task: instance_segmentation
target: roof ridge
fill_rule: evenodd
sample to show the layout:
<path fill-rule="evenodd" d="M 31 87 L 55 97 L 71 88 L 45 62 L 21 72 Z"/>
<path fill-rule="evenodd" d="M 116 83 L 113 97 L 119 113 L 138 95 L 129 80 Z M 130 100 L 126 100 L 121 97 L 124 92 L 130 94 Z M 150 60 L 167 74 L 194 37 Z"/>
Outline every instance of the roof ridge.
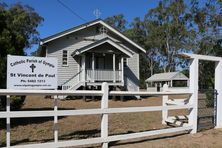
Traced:
<path fill-rule="evenodd" d="M 75 32 L 86 28 L 86 27 L 95 25 L 99 23 L 100 24 L 104 26 L 112 32 L 120 37 L 126 41 L 131 44 L 138 49 L 145 53 L 147 51 L 144 48 L 137 43 L 133 41 L 133 40 L 126 36 L 121 32 L 114 27 L 105 22 L 105 21 L 101 19 L 98 19 L 91 21 L 81 25 L 73 27 L 64 31 L 57 33 L 53 35 L 52 35 L 40 40 L 40 46 L 46 43 L 51 41 L 62 37 L 70 34 Z"/>
<path fill-rule="evenodd" d="M 98 19 L 97 19 L 87 22 L 86 23 L 75 26 L 62 31 L 60 31 L 52 35 L 46 37 L 42 39 L 39 40 L 42 41 L 43 41 L 53 37 L 61 34 L 65 32 L 71 31 L 72 30 L 83 26 L 87 26 L 87 25 L 98 21 L 102 21 L 105 22 L 100 18 Z"/>

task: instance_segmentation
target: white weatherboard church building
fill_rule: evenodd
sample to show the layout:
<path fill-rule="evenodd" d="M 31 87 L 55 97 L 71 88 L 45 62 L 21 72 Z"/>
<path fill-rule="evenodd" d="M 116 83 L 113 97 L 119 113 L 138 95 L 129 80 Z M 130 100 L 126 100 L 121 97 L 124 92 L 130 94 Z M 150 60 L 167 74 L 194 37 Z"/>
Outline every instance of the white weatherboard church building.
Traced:
<path fill-rule="evenodd" d="M 102 82 L 108 82 L 109 86 L 120 87 L 118 88 L 134 91 L 139 91 L 139 53 L 145 53 L 145 50 L 140 46 L 109 25 L 103 21 L 99 19 L 70 29 L 64 31 L 48 37 L 41 40 L 40 44 L 41 48 L 46 51 L 46 57 L 56 57 L 58 60 L 58 86 L 61 86 L 63 90 L 75 90 L 81 87 L 101 86 Z"/>

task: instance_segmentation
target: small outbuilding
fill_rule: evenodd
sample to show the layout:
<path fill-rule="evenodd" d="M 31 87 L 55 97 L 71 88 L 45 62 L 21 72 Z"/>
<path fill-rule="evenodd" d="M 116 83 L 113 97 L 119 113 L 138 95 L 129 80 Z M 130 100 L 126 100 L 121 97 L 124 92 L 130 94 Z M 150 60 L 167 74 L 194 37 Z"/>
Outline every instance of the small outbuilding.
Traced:
<path fill-rule="evenodd" d="M 182 73 L 180 72 L 169 72 L 167 73 L 161 73 L 155 74 L 150 77 L 145 81 L 146 83 L 147 88 L 159 87 L 161 88 L 165 83 L 168 84 L 169 87 L 188 87 L 189 85 L 189 78 Z"/>

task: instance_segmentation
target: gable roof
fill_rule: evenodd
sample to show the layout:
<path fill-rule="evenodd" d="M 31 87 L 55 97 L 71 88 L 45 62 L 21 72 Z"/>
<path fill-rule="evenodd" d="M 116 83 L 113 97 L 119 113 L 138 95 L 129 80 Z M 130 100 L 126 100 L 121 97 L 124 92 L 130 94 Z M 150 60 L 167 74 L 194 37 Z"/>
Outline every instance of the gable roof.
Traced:
<path fill-rule="evenodd" d="M 114 33 L 128 42 L 140 50 L 145 53 L 147 51 L 144 49 L 136 43 L 124 35 L 119 31 L 109 25 L 102 20 L 100 19 L 98 19 L 93 21 L 74 27 L 69 29 L 53 35 L 45 38 L 40 41 L 40 45 L 42 45 L 49 42 L 59 38 L 75 32 L 86 28 L 97 24 L 100 24 L 104 26 L 110 30 Z"/>
<path fill-rule="evenodd" d="M 90 44 L 79 49 L 78 49 L 72 53 L 72 56 L 78 55 L 83 53 L 94 48 L 106 43 L 107 43 L 112 46 L 119 50 L 123 53 L 130 57 L 134 56 L 133 55 L 133 53 L 127 49 L 115 42 L 111 39 L 109 37 L 105 37 L 107 38 L 104 38 L 100 40 Z"/>
<path fill-rule="evenodd" d="M 150 77 L 145 81 L 148 82 L 155 82 L 164 81 L 179 80 L 188 80 L 190 79 L 183 74 L 184 73 L 178 72 L 170 72 L 166 73 L 161 73 L 155 74 Z"/>

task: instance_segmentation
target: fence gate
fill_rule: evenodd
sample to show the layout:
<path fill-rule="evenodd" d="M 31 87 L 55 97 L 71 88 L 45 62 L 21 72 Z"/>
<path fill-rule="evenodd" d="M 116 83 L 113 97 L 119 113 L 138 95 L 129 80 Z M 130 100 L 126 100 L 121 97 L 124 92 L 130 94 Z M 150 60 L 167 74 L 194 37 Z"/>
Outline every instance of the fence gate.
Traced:
<path fill-rule="evenodd" d="M 216 122 L 217 112 L 216 113 L 217 107 L 217 91 L 214 89 L 200 89 L 198 93 L 198 120 L 197 122 L 198 126 L 198 131 L 206 129 L 210 129 L 215 127 L 216 126 Z"/>

